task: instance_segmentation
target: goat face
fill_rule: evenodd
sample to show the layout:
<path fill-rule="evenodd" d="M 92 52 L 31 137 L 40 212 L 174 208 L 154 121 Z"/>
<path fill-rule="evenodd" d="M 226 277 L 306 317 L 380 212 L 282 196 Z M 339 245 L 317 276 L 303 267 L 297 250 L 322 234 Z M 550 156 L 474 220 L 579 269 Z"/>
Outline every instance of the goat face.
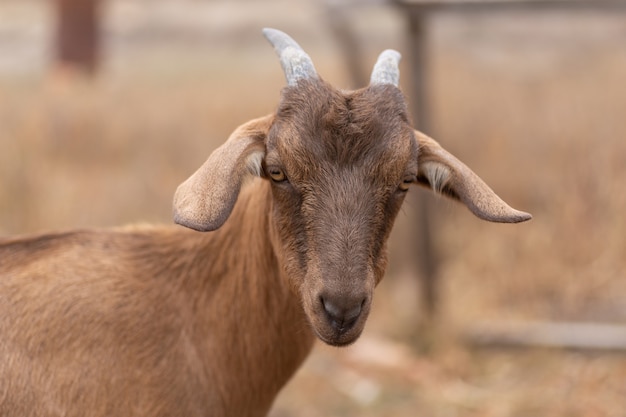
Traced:
<path fill-rule="evenodd" d="M 462 202 L 476 215 L 485 220 L 500 222 L 518 222 L 530 219 L 530 215 L 509 207 L 472 171 L 433 140 L 409 127 L 405 101 L 397 87 L 399 53 L 392 51 L 384 51 L 375 65 L 369 87 L 352 92 L 339 92 L 318 77 L 309 58 L 294 41 L 282 32 L 267 30 L 266 35 L 278 50 L 288 83 L 276 114 L 253 120 L 239 127 L 221 147 L 214 151 L 204 165 L 177 189 L 174 199 L 174 217 L 176 222 L 196 230 L 207 231 L 217 229 L 226 221 L 234 206 L 242 183 L 248 175 L 262 176 L 271 182 L 272 209 L 269 238 L 316 334 L 328 344 L 345 345 L 355 341 L 361 333 L 370 308 L 374 286 L 381 280 L 386 266 L 385 243 L 408 186 L 414 181 Z"/>
<path fill-rule="evenodd" d="M 406 107 L 401 93 L 394 86 L 376 85 L 355 92 L 341 93 L 318 79 L 301 81 L 285 90 L 273 124 L 267 137 L 263 172 L 272 182 L 274 224 L 283 246 L 288 274 L 301 297 L 305 311 L 315 332 L 325 342 L 335 345 L 350 344 L 360 335 L 370 308 L 374 286 L 382 279 L 386 263 L 385 243 L 410 183 L 417 180 L 417 145 L 407 118 Z"/>

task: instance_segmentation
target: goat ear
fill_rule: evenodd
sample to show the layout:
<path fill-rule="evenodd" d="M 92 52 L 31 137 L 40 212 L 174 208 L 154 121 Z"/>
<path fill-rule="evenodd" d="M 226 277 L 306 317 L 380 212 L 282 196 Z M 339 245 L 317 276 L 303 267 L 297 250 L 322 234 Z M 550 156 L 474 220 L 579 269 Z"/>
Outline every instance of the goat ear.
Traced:
<path fill-rule="evenodd" d="M 195 173 L 179 186 L 175 192 L 173 205 L 174 219 L 176 223 L 198 231 L 209 231 L 214 230 L 222 226 L 229 216 L 235 204 L 242 184 L 246 177 L 252 175 L 260 176 L 262 163 L 265 153 L 265 138 L 273 120 L 273 115 L 253 120 L 240 126 L 232 133 L 228 140 L 211 154 L 208 159 Z"/>
<path fill-rule="evenodd" d="M 462 202 L 478 217 L 487 221 L 507 223 L 514 223 L 526 221 L 532 218 L 530 214 L 513 209 L 499 197 L 495 193 L 482 179 L 463 163 L 439 145 L 436 141 L 420 132 L 415 131 L 415 137 L 418 143 L 419 150 L 418 157 L 418 182 L 434 191 L 439 192 Z"/>

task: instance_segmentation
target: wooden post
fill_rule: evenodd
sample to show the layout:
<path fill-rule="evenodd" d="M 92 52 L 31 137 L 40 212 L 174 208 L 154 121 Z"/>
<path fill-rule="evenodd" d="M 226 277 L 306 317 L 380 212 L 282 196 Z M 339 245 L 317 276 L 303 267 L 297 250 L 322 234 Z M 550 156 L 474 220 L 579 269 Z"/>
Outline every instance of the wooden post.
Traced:
<path fill-rule="evenodd" d="M 60 66 L 78 70 L 87 74 L 93 74 L 97 69 L 99 57 L 99 25 L 98 12 L 99 0 L 56 0 L 57 25 L 56 42 L 56 61 Z"/>

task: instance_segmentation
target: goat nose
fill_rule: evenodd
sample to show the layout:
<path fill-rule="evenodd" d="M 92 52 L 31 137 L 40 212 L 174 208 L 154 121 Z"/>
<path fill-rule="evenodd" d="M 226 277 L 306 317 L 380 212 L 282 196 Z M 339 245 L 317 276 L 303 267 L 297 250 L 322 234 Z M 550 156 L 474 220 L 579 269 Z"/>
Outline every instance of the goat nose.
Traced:
<path fill-rule="evenodd" d="M 332 300 L 327 297 L 320 297 L 321 302 L 331 326 L 337 330 L 343 332 L 348 331 L 356 322 L 361 313 L 363 305 L 365 304 L 365 299 L 353 300 Z"/>

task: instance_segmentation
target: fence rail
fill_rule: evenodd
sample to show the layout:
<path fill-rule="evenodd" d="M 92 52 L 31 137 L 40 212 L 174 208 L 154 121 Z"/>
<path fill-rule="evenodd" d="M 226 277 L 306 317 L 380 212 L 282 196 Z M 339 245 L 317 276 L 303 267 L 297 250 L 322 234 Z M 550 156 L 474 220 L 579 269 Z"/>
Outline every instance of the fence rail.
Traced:
<path fill-rule="evenodd" d="M 470 12 L 475 11 L 486 12 L 526 10 L 532 11 L 559 10 L 574 10 L 578 9 L 583 10 L 605 10 L 626 9 L 626 1 L 622 0 L 393 0 L 393 3 L 401 7 L 408 9 L 412 12 Z"/>

